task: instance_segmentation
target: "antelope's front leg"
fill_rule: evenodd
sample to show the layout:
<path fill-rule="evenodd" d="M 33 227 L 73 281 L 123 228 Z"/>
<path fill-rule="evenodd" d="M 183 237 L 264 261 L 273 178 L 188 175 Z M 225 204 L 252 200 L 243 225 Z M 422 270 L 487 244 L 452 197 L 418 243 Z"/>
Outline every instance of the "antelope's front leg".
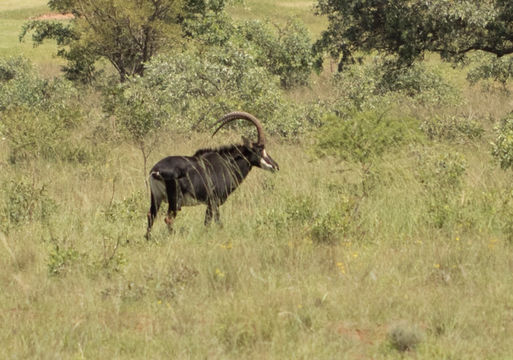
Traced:
<path fill-rule="evenodd" d="M 177 214 L 177 211 L 168 211 L 168 213 L 165 218 L 165 222 L 167 225 L 169 232 L 172 232 L 173 230 L 173 224 Z"/>
<path fill-rule="evenodd" d="M 207 206 L 204 223 L 205 226 L 209 226 L 213 217 L 216 224 L 221 225 L 220 219 L 219 206 L 215 204 L 209 203 Z"/>

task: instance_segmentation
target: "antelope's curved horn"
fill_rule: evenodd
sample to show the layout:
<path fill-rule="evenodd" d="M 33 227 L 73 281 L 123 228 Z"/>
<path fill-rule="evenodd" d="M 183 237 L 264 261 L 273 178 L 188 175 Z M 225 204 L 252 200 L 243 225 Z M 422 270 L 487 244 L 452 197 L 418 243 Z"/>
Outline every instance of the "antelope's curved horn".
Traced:
<path fill-rule="evenodd" d="M 240 119 L 248 120 L 254 124 L 257 130 L 258 138 L 257 143 L 260 145 L 265 145 L 265 138 L 262 125 L 258 119 L 254 116 L 248 113 L 244 112 L 232 112 L 225 115 L 216 122 L 215 125 L 220 124 L 217 128 L 212 135 L 213 136 L 224 126 L 229 123 L 235 120 Z"/>

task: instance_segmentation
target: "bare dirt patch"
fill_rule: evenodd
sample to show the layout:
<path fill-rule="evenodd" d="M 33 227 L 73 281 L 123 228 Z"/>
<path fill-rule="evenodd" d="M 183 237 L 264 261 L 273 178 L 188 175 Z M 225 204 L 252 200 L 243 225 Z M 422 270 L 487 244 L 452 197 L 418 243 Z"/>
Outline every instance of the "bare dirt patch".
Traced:
<path fill-rule="evenodd" d="M 29 18 L 32 20 L 69 20 L 74 18 L 74 15 L 70 13 L 64 13 L 66 14 L 58 13 L 46 13 L 48 14 L 44 14 Z"/>
<path fill-rule="evenodd" d="M 313 8 L 315 4 L 316 3 L 312 1 L 310 2 L 293 1 L 289 2 L 280 2 L 276 4 L 279 6 L 289 8 Z"/>

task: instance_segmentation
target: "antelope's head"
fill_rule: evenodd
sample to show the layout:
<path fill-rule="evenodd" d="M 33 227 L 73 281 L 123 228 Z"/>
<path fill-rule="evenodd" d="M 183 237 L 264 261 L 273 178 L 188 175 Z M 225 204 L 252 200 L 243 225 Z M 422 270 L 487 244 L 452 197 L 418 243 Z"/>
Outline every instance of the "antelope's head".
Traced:
<path fill-rule="evenodd" d="M 257 130 L 257 142 L 250 142 L 248 139 L 244 138 L 244 146 L 249 149 L 252 155 L 250 159 L 251 164 L 262 169 L 274 172 L 279 170 L 279 166 L 266 151 L 265 144 L 265 138 L 262 126 L 259 120 L 254 116 L 245 112 L 232 112 L 223 116 L 216 124 L 220 124 L 214 132 L 212 136 L 214 136 L 222 127 L 231 122 L 238 119 L 244 119 L 254 124 Z"/>

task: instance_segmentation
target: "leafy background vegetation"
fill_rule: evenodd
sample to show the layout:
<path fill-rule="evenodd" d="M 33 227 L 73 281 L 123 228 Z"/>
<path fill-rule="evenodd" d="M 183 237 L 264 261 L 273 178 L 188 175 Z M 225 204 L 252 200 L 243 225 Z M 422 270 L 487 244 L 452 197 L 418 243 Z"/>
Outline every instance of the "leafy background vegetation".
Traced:
<path fill-rule="evenodd" d="M 309 51 L 331 20 L 314 14 L 314 1 L 233 1 L 206 9 L 199 0 L 190 14 L 172 22 L 184 32 L 178 46 L 163 48 L 145 64 L 144 74 L 121 74 L 99 53 L 94 53 L 94 69 L 69 66 L 83 64 L 80 51 L 58 59 L 55 55 L 62 47 L 47 41 L 33 49 L 29 31 L 21 43 L 17 41 L 24 25 L 51 11 L 44 0 L 32 0 L 20 5 L 11 0 L 0 3 L 0 110 L 0 306 L 0 358 L 349 358 L 395 359 L 400 358 L 512 358 L 513 190 L 510 173 L 513 162 L 512 104 L 508 77 L 485 56 L 477 52 L 465 60 L 471 67 L 450 67 L 427 49 L 409 49 L 425 55 L 406 69 L 373 52 L 338 71 L 339 61 Z M 261 118 L 270 137 L 268 148 L 282 170 L 274 175 L 256 169 L 220 210 L 224 226 L 203 228 L 204 207 L 183 208 L 177 219 L 175 232 L 169 235 L 160 215 L 150 242 L 144 239 L 149 198 L 145 182 L 148 166 L 169 154 L 191 154 L 199 148 L 238 142 L 243 126 L 210 138 L 210 127 L 221 114 L 237 109 L 249 111 Z M 68 27 L 70 19 L 57 22 Z M 323 60 L 318 73 L 312 69 Z"/>

